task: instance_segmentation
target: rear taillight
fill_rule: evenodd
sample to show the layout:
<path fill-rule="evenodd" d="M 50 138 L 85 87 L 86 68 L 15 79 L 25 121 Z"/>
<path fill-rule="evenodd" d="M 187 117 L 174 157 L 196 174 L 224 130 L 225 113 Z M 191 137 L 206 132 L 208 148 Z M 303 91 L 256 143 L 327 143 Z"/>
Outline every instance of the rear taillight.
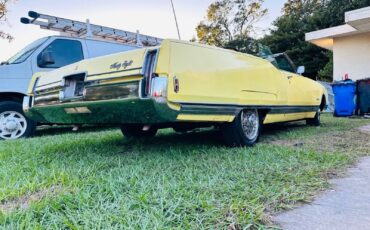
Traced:
<path fill-rule="evenodd" d="M 156 77 L 155 72 L 154 74 L 155 69 L 157 54 L 158 54 L 158 50 L 152 50 L 147 53 L 144 66 L 144 81 L 143 96 L 145 97 L 151 95 L 151 91 L 150 93 L 152 83 L 152 79 Z"/>
<path fill-rule="evenodd" d="M 150 95 L 155 98 L 159 98 L 161 97 L 163 98 L 167 96 L 167 91 L 168 81 L 167 77 L 155 77 L 151 79 L 151 86 Z"/>

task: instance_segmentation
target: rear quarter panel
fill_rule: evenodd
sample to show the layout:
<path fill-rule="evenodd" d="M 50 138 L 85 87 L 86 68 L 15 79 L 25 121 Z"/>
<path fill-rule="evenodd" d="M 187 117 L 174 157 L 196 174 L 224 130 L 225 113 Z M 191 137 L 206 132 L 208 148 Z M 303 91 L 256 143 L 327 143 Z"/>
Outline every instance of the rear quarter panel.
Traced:
<path fill-rule="evenodd" d="M 169 77 L 168 99 L 172 102 L 209 104 L 258 105 L 277 105 L 286 103 L 287 97 L 286 90 L 281 90 L 286 84 L 282 79 L 281 73 L 269 62 L 256 57 L 214 47 L 205 46 L 197 44 L 174 41 L 165 41 L 161 48 L 157 68 L 157 73 L 167 73 Z M 174 92 L 173 79 L 176 77 L 179 81 L 180 88 L 178 93 Z"/>

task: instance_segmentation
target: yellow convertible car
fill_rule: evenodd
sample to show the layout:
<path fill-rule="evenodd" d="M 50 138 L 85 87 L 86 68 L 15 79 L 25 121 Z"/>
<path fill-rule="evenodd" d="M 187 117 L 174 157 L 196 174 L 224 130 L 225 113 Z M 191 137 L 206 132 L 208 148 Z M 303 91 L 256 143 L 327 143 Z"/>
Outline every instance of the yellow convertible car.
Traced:
<path fill-rule="evenodd" d="M 216 127 L 221 129 L 227 143 L 232 146 L 251 146 L 257 142 L 263 124 L 301 120 L 305 120 L 312 125 L 320 125 L 320 111 L 324 109 L 327 99 L 327 93 L 320 84 L 297 74 L 297 70 L 285 54 L 269 56 L 269 60 L 229 50 L 176 40 L 164 40 L 160 46 L 140 49 L 79 62 L 33 78 L 29 88 L 29 96 L 24 101 L 24 109 L 27 115 L 34 120 L 43 123 L 66 124 L 118 124 L 126 137 L 153 137 L 158 129 L 172 127 L 175 131 L 183 132 L 200 127 Z M 304 67 L 299 67 L 298 73 L 304 72 Z"/>

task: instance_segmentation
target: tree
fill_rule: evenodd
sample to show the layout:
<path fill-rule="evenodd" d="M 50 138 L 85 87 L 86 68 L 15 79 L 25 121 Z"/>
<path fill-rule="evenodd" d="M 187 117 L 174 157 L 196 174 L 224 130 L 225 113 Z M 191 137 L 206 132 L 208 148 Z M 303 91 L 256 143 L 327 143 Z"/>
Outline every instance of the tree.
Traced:
<path fill-rule="evenodd" d="M 333 56 L 332 52 L 327 52 L 327 56 L 329 60 L 327 64 L 318 72 L 318 78 L 325 81 L 332 81 L 333 75 Z"/>
<path fill-rule="evenodd" d="M 370 0 L 322 0 L 322 6 L 319 10 L 315 12 L 315 15 L 313 15 L 313 22 L 316 27 L 320 29 L 325 28 L 336 26 L 344 24 L 345 18 L 345 12 L 365 7 L 370 6 Z"/>
<path fill-rule="evenodd" d="M 315 17 L 313 17 L 312 22 L 315 26 L 315 30 L 316 29 L 326 28 L 339 25 L 344 23 L 345 19 L 345 12 L 352 10 L 370 6 L 370 0 L 333 0 L 324 2 L 324 7 L 320 10 L 316 12 Z M 328 60 L 327 64 L 323 68 L 319 70 L 318 75 L 319 79 L 327 80 L 331 81 L 333 76 L 333 52 L 328 51 L 326 55 Z"/>
<path fill-rule="evenodd" d="M 1 24 L 7 21 L 7 16 L 6 18 L 7 12 L 8 12 L 7 7 L 10 2 L 10 0 L 0 0 L 0 24 Z M 7 41 L 12 41 L 14 38 L 9 34 L 5 32 L 0 30 L 0 38 L 5 39 L 9 40 Z"/>
<path fill-rule="evenodd" d="M 305 76 L 313 78 L 320 77 L 327 78 L 330 73 L 331 65 L 330 61 L 332 57 L 331 52 L 320 48 L 305 41 L 305 33 L 338 25 L 344 24 L 344 18 L 345 12 L 363 7 L 370 6 L 370 0 L 288 0 L 284 6 L 283 11 L 283 15 L 274 22 L 274 29 L 272 29 L 270 35 L 265 36 L 261 41 L 263 44 L 270 46 L 272 51 L 278 53 L 286 51 L 297 64 L 306 66 L 306 71 Z"/>
<path fill-rule="evenodd" d="M 262 5 L 265 0 L 218 0 L 210 5 L 207 11 L 206 20 L 199 23 L 196 29 L 198 40 L 203 43 L 222 47 L 234 40 L 242 40 L 250 37 L 255 27 L 255 23 L 261 20 L 267 13 L 267 9 L 263 9 Z"/>
<path fill-rule="evenodd" d="M 310 44 L 305 41 L 305 33 L 314 30 L 310 22 L 312 15 L 322 6 L 319 0 L 288 0 L 285 4 L 283 10 L 283 15 L 276 20 L 273 24 L 275 28 L 271 30 L 271 34 L 261 40 L 262 43 L 270 47 L 273 53 L 277 53 L 286 52 L 294 61 L 298 65 L 302 65 L 306 66 L 306 71 L 305 75 L 314 79 L 319 69 L 323 68 L 327 62 L 327 58 L 325 54 L 325 51 L 315 46 Z"/>

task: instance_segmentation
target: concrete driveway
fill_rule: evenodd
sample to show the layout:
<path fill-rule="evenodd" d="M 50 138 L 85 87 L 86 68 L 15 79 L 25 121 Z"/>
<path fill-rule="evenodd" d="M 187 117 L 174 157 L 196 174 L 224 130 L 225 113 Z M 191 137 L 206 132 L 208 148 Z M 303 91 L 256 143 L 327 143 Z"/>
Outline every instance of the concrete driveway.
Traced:
<path fill-rule="evenodd" d="M 354 230 L 362 229 L 363 230 L 370 229 L 370 157 L 363 159 L 356 167 L 349 170 L 349 177 L 340 179 L 335 179 L 331 181 L 333 185 L 333 190 L 325 192 L 323 195 L 314 200 L 314 202 L 291 211 L 286 212 L 279 215 L 275 218 L 275 222 L 283 229 L 292 230 L 347 230 L 353 229 Z"/>

